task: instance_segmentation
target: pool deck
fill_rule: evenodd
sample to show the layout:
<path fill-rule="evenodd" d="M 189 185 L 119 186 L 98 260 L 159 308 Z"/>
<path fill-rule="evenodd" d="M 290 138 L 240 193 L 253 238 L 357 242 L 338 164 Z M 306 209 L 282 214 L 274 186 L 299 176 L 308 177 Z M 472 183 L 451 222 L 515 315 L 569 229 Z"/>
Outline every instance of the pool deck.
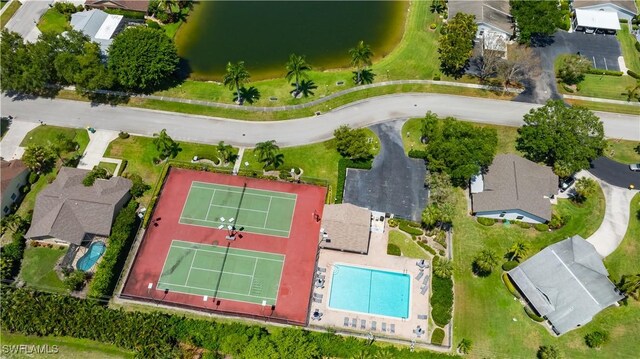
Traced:
<path fill-rule="evenodd" d="M 309 325 L 315 327 L 333 327 L 338 331 L 365 334 L 371 333 L 376 337 L 385 337 L 423 342 L 430 342 L 429 319 L 418 319 L 418 315 L 426 314 L 430 316 L 429 298 L 431 289 L 425 294 L 420 294 L 420 288 L 423 278 L 419 281 L 414 279 L 420 270 L 416 265 L 417 259 L 405 257 L 387 255 L 388 225 L 383 233 L 371 233 L 370 243 L 368 255 L 357 254 L 325 249 L 320 250 L 318 262 L 318 266 L 326 268 L 324 289 L 315 288 L 314 293 L 323 294 L 322 303 L 311 302 Z M 406 273 L 411 276 L 411 293 L 409 318 L 404 319 L 368 314 L 359 313 L 329 308 L 331 286 L 334 264 L 345 264 Z M 310 320 L 316 308 L 323 314 L 321 320 Z M 419 337 L 413 332 L 419 324 L 427 332 Z M 389 332 L 391 323 L 395 324 L 395 335 Z M 349 327 L 344 327 L 344 317 L 349 317 Z M 371 330 L 371 322 L 376 321 L 377 330 Z M 361 320 L 366 320 L 366 329 L 361 329 Z M 355 329 L 350 325 L 353 318 L 357 321 Z M 431 268 L 425 270 L 425 275 L 431 275 Z M 386 332 L 382 332 L 382 323 L 386 323 Z"/>

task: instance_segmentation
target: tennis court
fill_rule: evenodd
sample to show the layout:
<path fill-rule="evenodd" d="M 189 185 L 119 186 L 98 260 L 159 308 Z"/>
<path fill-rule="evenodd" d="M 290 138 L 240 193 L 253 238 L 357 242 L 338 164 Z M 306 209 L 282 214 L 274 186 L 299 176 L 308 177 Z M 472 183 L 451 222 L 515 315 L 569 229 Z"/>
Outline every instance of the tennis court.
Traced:
<path fill-rule="evenodd" d="M 224 246 L 201 244 L 177 240 L 173 240 L 163 267 L 156 289 L 210 297 L 215 298 L 235 300 L 258 304 L 275 305 L 284 261 L 284 255 L 271 253 L 237 249 Z"/>
<path fill-rule="evenodd" d="M 222 229 L 232 225 L 238 228 L 243 227 L 246 232 L 278 236 L 288 238 L 290 233 L 292 220 L 297 196 L 296 194 L 242 187 L 193 181 L 191 185 L 180 219 L 180 224 L 189 224 Z"/>

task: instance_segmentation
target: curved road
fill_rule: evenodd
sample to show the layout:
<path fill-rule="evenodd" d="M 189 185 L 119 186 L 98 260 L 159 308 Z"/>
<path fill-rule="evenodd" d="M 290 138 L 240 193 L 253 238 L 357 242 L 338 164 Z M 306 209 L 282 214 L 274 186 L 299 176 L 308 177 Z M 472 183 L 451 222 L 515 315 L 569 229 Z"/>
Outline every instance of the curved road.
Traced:
<path fill-rule="evenodd" d="M 481 123 L 521 127 L 523 115 L 531 109 L 541 106 L 535 104 L 438 94 L 420 94 L 389 95 L 367 99 L 344 106 L 319 116 L 272 122 L 244 121 L 141 109 L 123 106 L 97 105 L 86 102 L 42 98 L 17 100 L 2 95 L 0 108 L 3 116 L 12 115 L 19 121 L 44 122 L 48 124 L 72 127 L 88 127 L 126 132 L 150 136 L 164 127 L 174 139 L 204 143 L 215 143 L 221 140 L 234 145 L 252 147 L 258 142 L 275 139 L 280 146 L 292 146 L 319 142 L 333 137 L 333 131 L 341 125 L 347 124 L 357 128 L 395 119 L 411 117 L 422 117 L 429 110 L 441 116 L 452 116 L 460 119 Z M 640 140 L 640 120 L 637 116 L 599 112 L 595 112 L 603 120 L 606 137 L 634 140 Z"/>

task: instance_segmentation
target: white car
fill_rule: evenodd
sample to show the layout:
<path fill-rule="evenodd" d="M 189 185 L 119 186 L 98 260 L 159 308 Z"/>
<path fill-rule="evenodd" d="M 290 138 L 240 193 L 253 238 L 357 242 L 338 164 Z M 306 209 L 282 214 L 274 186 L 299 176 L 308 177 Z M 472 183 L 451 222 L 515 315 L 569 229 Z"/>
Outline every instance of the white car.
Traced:
<path fill-rule="evenodd" d="M 630 170 L 636 172 L 640 172 L 640 163 L 636 163 L 638 164 L 630 164 L 629 167 Z"/>

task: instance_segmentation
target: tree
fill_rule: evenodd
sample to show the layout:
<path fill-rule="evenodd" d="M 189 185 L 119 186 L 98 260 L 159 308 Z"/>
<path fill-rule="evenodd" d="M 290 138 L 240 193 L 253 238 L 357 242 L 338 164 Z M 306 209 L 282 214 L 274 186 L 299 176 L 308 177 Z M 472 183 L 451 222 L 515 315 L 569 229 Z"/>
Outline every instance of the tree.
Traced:
<path fill-rule="evenodd" d="M 67 276 L 64 280 L 64 285 L 68 290 L 73 291 L 81 290 L 84 286 L 87 275 L 85 271 L 79 270 L 75 270 Z"/>
<path fill-rule="evenodd" d="M 355 84 L 358 80 L 361 84 L 372 84 L 376 75 L 371 69 L 363 69 L 360 71 L 355 71 L 354 70 L 352 79 Z"/>
<path fill-rule="evenodd" d="M 233 91 L 235 89 L 237 95 L 236 98 L 236 104 L 243 104 L 243 99 L 240 95 L 239 91 L 240 87 L 246 83 L 249 80 L 250 76 L 249 72 L 246 69 L 243 61 L 240 61 L 234 64 L 229 62 L 226 67 L 226 72 L 223 78 L 223 84 Z"/>
<path fill-rule="evenodd" d="M 295 90 L 291 92 L 295 98 L 300 94 L 300 90 L 299 81 L 301 78 L 306 79 L 308 78 L 307 72 L 311 70 L 311 67 L 307 64 L 304 56 L 300 56 L 295 54 L 291 54 L 285 66 L 286 66 L 287 73 L 285 77 L 287 81 L 292 81 L 290 80 L 295 79 Z"/>
<path fill-rule="evenodd" d="M 475 20 L 475 16 L 458 12 L 444 27 L 444 35 L 440 36 L 438 52 L 441 64 L 441 69 L 444 73 L 458 78 L 462 76 L 469 64 L 469 60 L 472 55 L 474 45 L 473 41 L 475 38 L 478 27 Z"/>
<path fill-rule="evenodd" d="M 133 173 L 126 173 L 123 177 L 127 178 L 132 181 L 132 186 L 129 192 L 130 192 L 133 198 L 137 198 L 141 197 L 147 190 L 151 188 L 151 186 L 145 183 L 140 175 Z"/>
<path fill-rule="evenodd" d="M 347 125 L 342 125 L 333 132 L 336 139 L 336 147 L 338 152 L 344 157 L 356 161 L 361 161 L 370 159 L 372 156 L 372 146 L 367 132 L 365 128 L 352 129 Z"/>
<path fill-rule="evenodd" d="M 150 91 L 159 86 L 169 78 L 176 71 L 179 60 L 174 42 L 162 30 L 141 26 L 127 28 L 116 36 L 109 48 L 108 67 L 113 73 L 118 83 L 126 89 L 133 90 Z"/>
<path fill-rule="evenodd" d="M 179 144 L 177 143 L 167 134 L 166 129 L 162 129 L 160 133 L 154 133 L 153 136 L 154 137 L 153 142 L 157 149 L 160 153 L 160 158 L 163 159 L 170 157 L 172 158 L 176 156 L 180 150 Z"/>
<path fill-rule="evenodd" d="M 429 191 L 430 204 L 425 209 L 422 214 L 422 223 L 427 228 L 432 228 L 439 224 L 441 228 L 445 224 L 451 223 L 455 210 L 453 190 L 450 177 L 446 172 L 429 172 L 425 178 L 425 184 Z"/>
<path fill-rule="evenodd" d="M 7 228 L 13 233 L 22 232 L 26 231 L 28 228 L 30 223 L 25 219 L 17 214 L 13 213 L 7 215 L 0 220 L 1 228 L 3 234 Z"/>
<path fill-rule="evenodd" d="M 530 44 L 535 41 L 540 37 L 546 37 L 552 35 L 562 23 L 562 12 L 557 2 L 542 0 L 511 0 L 511 14 L 514 18 L 517 28 L 518 41 L 523 44 Z"/>
<path fill-rule="evenodd" d="M 310 332 L 296 328 L 278 328 L 273 330 L 271 337 L 275 345 L 280 358 L 315 358 L 319 356 L 320 352 L 318 346 L 310 337 Z"/>
<path fill-rule="evenodd" d="M 635 85 L 626 88 L 626 92 L 623 94 L 627 96 L 627 102 L 629 102 L 633 100 L 639 100 L 640 102 L 640 80 L 637 80 Z"/>
<path fill-rule="evenodd" d="M 497 66 L 496 72 L 498 79 L 502 82 L 505 92 L 510 84 L 516 83 L 528 78 L 536 77 L 541 70 L 540 59 L 531 48 L 523 46 L 515 46 L 510 49 L 508 57 L 500 61 Z"/>
<path fill-rule="evenodd" d="M 233 150 L 233 146 L 227 144 L 226 145 L 224 141 L 220 141 L 216 147 L 218 152 L 222 158 L 222 161 L 226 163 L 232 162 L 236 160 L 237 156 Z"/>
<path fill-rule="evenodd" d="M 165 13 L 169 16 L 169 19 L 173 19 L 174 11 L 173 13 L 173 8 L 177 6 L 178 2 L 177 0 L 156 0 L 157 2 L 157 10 L 159 10 Z"/>
<path fill-rule="evenodd" d="M 302 96 L 306 98 L 306 97 L 314 95 L 314 91 L 312 91 L 318 88 L 317 84 L 316 86 L 313 80 L 302 80 L 299 85 L 299 93 L 303 95 Z M 294 86 L 296 85 L 291 84 Z"/>
<path fill-rule="evenodd" d="M 549 101 L 545 106 L 532 110 L 524 116 L 524 124 L 518 131 L 518 137 L 516 143 L 516 149 L 521 152 L 530 160 L 536 162 L 543 162 L 555 169 L 562 168 L 572 173 L 590 167 L 590 161 L 602 154 L 606 145 L 604 138 L 604 132 L 603 125 L 599 118 L 586 108 L 578 107 L 566 107 L 562 101 Z"/>
<path fill-rule="evenodd" d="M 56 160 L 56 156 L 54 152 L 51 148 L 38 145 L 32 145 L 27 147 L 23 155 L 22 160 L 28 168 L 29 167 L 32 171 L 39 173 L 47 173 L 53 169 Z"/>
<path fill-rule="evenodd" d="M 3 91 L 11 90 L 12 91 L 19 91 L 23 90 L 25 86 L 22 82 L 22 74 L 28 62 L 28 57 L 27 48 L 21 35 L 15 32 L 11 32 L 4 29 L 0 35 L 1 39 L 0 44 L 0 73 L 0 89 Z"/>
<path fill-rule="evenodd" d="M 530 249 L 530 247 L 529 243 L 521 241 L 519 241 L 515 243 L 510 247 L 508 254 L 510 254 L 509 259 L 511 261 L 519 261 L 526 256 Z"/>
<path fill-rule="evenodd" d="M 111 176 L 107 171 L 107 170 L 101 167 L 97 166 L 95 166 L 85 177 L 83 180 L 83 185 L 88 187 L 92 186 L 95 182 L 96 179 L 107 179 L 111 177 Z"/>
<path fill-rule="evenodd" d="M 473 64 L 477 70 L 477 76 L 482 82 L 486 81 L 490 78 L 496 76 L 499 66 L 503 60 L 502 57 L 502 53 L 498 51 L 487 50 L 483 50 L 481 46 L 474 48 L 474 56 L 472 60 Z"/>
<path fill-rule="evenodd" d="M 441 278 L 448 278 L 452 276 L 453 272 L 453 266 L 450 260 L 446 258 L 442 257 L 435 257 L 438 259 L 433 261 L 433 274 Z"/>
<path fill-rule="evenodd" d="M 609 333 L 603 330 L 597 330 L 587 334 L 584 338 L 585 342 L 588 347 L 597 349 L 602 347 L 603 345 L 607 343 L 609 339 Z"/>
<path fill-rule="evenodd" d="M 234 92 L 234 102 L 241 103 L 245 101 L 250 104 L 252 104 L 256 101 L 260 99 L 261 95 L 258 89 L 253 86 L 247 87 L 243 86 L 236 92 Z"/>
<path fill-rule="evenodd" d="M 619 288 L 622 292 L 632 297 L 638 301 L 640 298 L 640 274 L 635 274 L 633 275 L 623 275 L 620 283 Z"/>
<path fill-rule="evenodd" d="M 444 172 L 449 175 L 454 186 L 466 187 L 472 176 L 476 175 L 481 169 L 490 165 L 495 155 L 497 146 L 497 133 L 495 129 L 479 127 L 466 122 L 461 122 L 452 118 L 440 119 L 433 113 L 427 113 L 422 128 L 422 135 L 428 139 L 426 150 L 428 170 L 433 173 Z"/>
<path fill-rule="evenodd" d="M 445 12 L 444 11 L 448 8 L 447 7 L 445 0 L 433 0 L 430 6 L 430 10 L 432 13 L 436 13 L 440 14 Z"/>
<path fill-rule="evenodd" d="M 373 53 L 369 45 L 364 43 L 364 41 L 360 41 L 355 47 L 349 50 L 349 54 L 351 58 L 351 66 L 355 67 L 356 69 L 355 84 L 358 85 L 362 83 L 362 70 L 367 68 L 367 66 L 371 66 L 372 62 Z"/>
<path fill-rule="evenodd" d="M 567 55 L 563 60 L 558 70 L 558 77 L 565 83 L 569 85 L 577 84 L 584 80 L 584 75 L 592 68 L 591 61 L 583 56 L 579 55 Z"/>
<path fill-rule="evenodd" d="M 537 352 L 537 358 L 540 359 L 561 359 L 562 357 L 561 353 L 557 347 L 553 345 L 548 345 L 550 346 L 540 346 Z"/>
<path fill-rule="evenodd" d="M 575 185 L 575 194 L 572 198 L 577 202 L 583 202 L 589 197 L 595 193 L 598 187 L 598 185 L 596 181 L 590 178 L 584 177 L 577 179 Z"/>
<path fill-rule="evenodd" d="M 496 254 L 491 250 L 487 249 L 483 250 L 475 256 L 472 265 L 474 273 L 481 276 L 486 276 L 490 275 L 493 269 L 498 263 L 498 259 Z"/>
<path fill-rule="evenodd" d="M 263 142 L 257 143 L 255 149 L 258 155 L 259 160 L 264 163 L 263 168 L 267 168 L 270 166 L 277 168 L 284 163 L 284 156 L 282 153 L 278 153 L 280 147 L 277 145 L 275 140 L 271 140 Z"/>
<path fill-rule="evenodd" d="M 468 339 L 464 338 L 460 341 L 460 342 L 457 347 L 459 353 L 466 354 L 467 354 L 471 351 L 472 345 L 472 341 Z"/>

